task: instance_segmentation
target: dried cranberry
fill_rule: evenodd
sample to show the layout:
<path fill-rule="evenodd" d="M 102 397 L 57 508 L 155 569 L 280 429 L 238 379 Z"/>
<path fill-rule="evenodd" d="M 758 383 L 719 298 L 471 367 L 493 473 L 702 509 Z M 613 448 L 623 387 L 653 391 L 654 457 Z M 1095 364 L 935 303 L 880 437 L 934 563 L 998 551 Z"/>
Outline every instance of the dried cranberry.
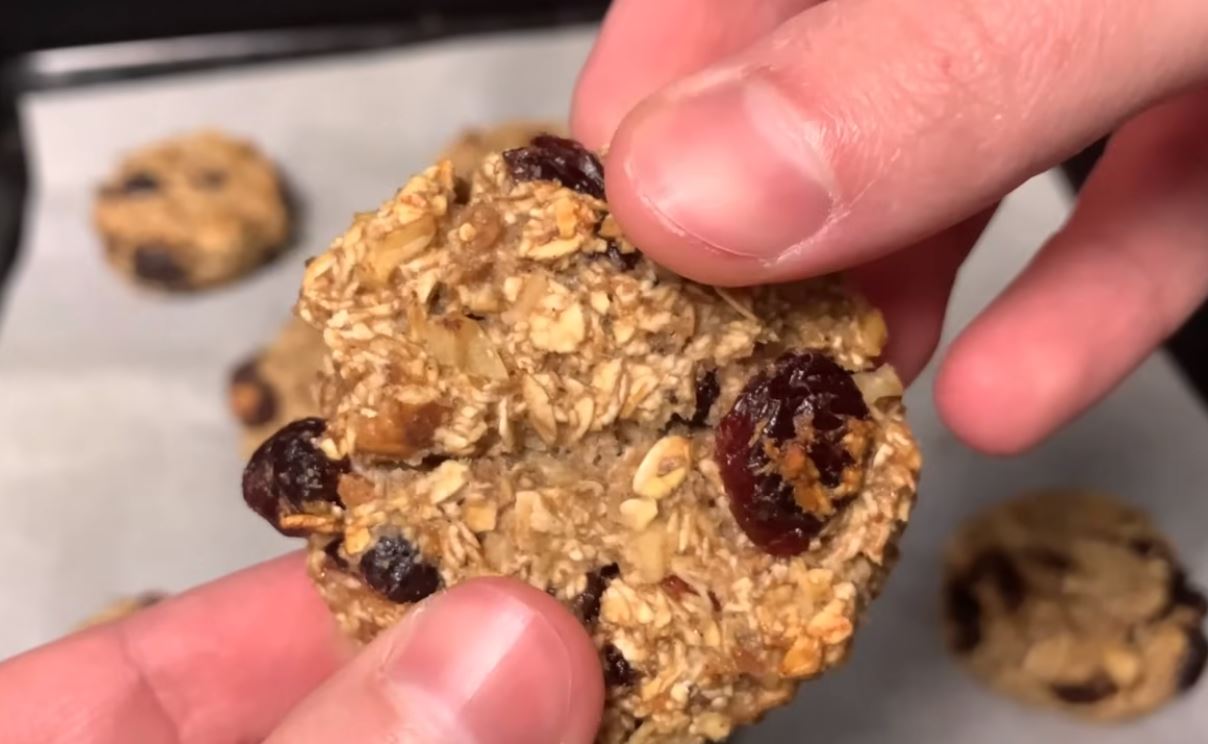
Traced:
<path fill-rule="evenodd" d="M 619 567 L 614 562 L 588 573 L 586 577 L 586 588 L 572 602 L 572 610 L 585 626 L 591 627 L 599 617 L 601 599 L 610 581 L 619 575 Z"/>
<path fill-rule="evenodd" d="M 1105 673 L 1099 672 L 1085 682 L 1066 684 L 1054 684 L 1050 686 L 1052 693 L 1062 701 L 1073 704 L 1092 704 L 1100 701 L 1117 693 L 1119 688 Z"/>
<path fill-rule="evenodd" d="M 514 179 L 521 181 L 541 180 L 558 182 L 571 189 L 599 198 L 604 198 L 604 174 L 602 165 L 596 156 L 576 141 L 549 135 L 540 135 L 533 138 L 530 145 L 504 152 L 503 157 Z"/>
<path fill-rule="evenodd" d="M 137 276 L 150 282 L 168 287 L 178 287 L 187 283 L 187 273 L 170 249 L 162 246 L 149 245 L 140 247 L 135 251 L 133 266 L 134 271 Z"/>
<path fill-rule="evenodd" d="M 348 459 L 333 461 L 315 446 L 314 440 L 326 431 L 326 422 L 319 418 L 306 418 L 288 424 L 263 443 L 252 455 L 243 473 L 242 487 L 245 503 L 283 534 L 297 536 L 304 533 L 280 527 L 280 518 L 322 505 L 338 503 L 338 483 L 341 475 L 350 471 Z"/>
<path fill-rule="evenodd" d="M 734 518 L 751 540 L 772 555 L 793 555 L 807 549 L 810 539 L 819 533 L 836 510 L 855 495 L 851 483 L 844 483 L 848 469 L 861 467 L 848 449 L 858 442 L 868 443 L 852 424 L 866 421 L 870 412 L 850 373 L 821 352 L 803 352 L 783 355 L 769 372 L 753 377 L 716 428 L 716 454 Z"/>
<path fill-rule="evenodd" d="M 1188 628 L 1187 634 L 1188 640 L 1188 647 L 1180 666 L 1177 681 L 1177 689 L 1184 692 L 1194 687 L 1202 676 L 1208 661 L 1208 641 L 1202 628 Z"/>
<path fill-rule="evenodd" d="M 631 686 L 636 680 L 637 675 L 635 671 L 617 647 L 610 643 L 606 643 L 602 650 L 602 664 L 605 682 L 608 688 L 622 688 Z"/>
<path fill-rule="evenodd" d="M 259 370 L 258 359 L 253 358 L 242 363 L 232 371 L 229 390 L 230 405 L 233 412 L 246 426 L 258 426 L 269 422 L 276 414 L 278 407 L 277 395 L 270 384 L 264 379 Z"/>
<path fill-rule="evenodd" d="M 417 548 L 401 536 L 383 536 L 361 557 L 360 568 L 367 584 L 380 594 L 397 603 L 410 603 L 419 601 L 437 591 L 441 585 L 441 576 L 433 565 L 425 561 L 423 556 Z"/>

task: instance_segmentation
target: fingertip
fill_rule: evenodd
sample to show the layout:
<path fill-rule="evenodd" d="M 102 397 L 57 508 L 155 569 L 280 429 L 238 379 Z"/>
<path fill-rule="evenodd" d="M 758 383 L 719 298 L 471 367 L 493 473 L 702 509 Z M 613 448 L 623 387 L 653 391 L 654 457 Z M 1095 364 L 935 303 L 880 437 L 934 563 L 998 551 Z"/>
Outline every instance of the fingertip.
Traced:
<path fill-rule="evenodd" d="M 649 189 L 644 187 L 641 162 L 648 159 L 644 153 L 634 151 L 634 133 L 641 129 L 650 111 L 662 105 L 656 98 L 643 103 L 622 121 L 612 141 L 606 163 L 606 192 L 611 211 L 629 240 L 650 259 L 681 276 L 702 283 L 719 286 L 742 286 L 785 280 L 793 277 L 779 275 L 772 265 L 723 252 L 694 237 L 669 218 L 649 197 Z M 724 212 L 724 203 L 715 206 Z M 703 204 L 702 209 L 715 205 Z"/>
<path fill-rule="evenodd" d="M 934 398 L 940 418 L 956 436 L 970 446 L 986 454 L 1001 456 L 1017 455 L 1029 449 L 1039 441 L 1044 432 L 1035 414 L 1041 396 L 1025 374 L 1013 366 L 1003 364 L 992 355 L 982 351 L 963 335 L 954 344 L 940 365 L 934 388 Z"/>
<path fill-rule="evenodd" d="M 595 737 L 603 707 L 603 680 L 595 646 L 578 621 L 552 597 L 514 580 L 495 578 L 470 581 L 433 596 L 411 610 L 401 623 L 381 633 L 353 662 L 291 714 L 270 740 L 300 744 L 329 741 L 335 736 L 366 742 L 405 741 L 428 742 L 458 741 L 473 744 L 589 744 Z"/>
<path fill-rule="evenodd" d="M 492 744 L 559 742 L 587 744 L 595 739 L 603 706 L 603 676 L 595 646 L 579 622 L 554 597 L 513 579 L 497 577 L 466 582 L 433 599 L 408 626 L 396 630 L 391 649 L 383 664 L 384 673 L 392 677 L 395 690 L 423 690 L 451 707 L 470 740 Z"/>

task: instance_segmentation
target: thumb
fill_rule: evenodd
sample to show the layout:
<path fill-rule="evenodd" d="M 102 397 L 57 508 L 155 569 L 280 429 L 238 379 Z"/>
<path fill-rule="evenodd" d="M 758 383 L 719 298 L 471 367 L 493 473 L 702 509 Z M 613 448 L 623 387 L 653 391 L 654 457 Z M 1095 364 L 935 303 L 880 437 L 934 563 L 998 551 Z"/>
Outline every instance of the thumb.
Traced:
<path fill-rule="evenodd" d="M 700 282 L 736 285 L 792 279 L 846 268 L 925 238 L 974 214 L 1035 173 L 1060 160 L 1126 116 L 1208 74 L 1208 5 L 1201 0 L 1169 0 L 1158 14 L 1142 4 L 1076 0 L 1019 4 L 988 0 L 937 0 L 927 3 L 872 0 L 818 4 L 784 23 L 763 40 L 649 97 L 621 122 L 608 153 L 608 200 L 630 239 L 659 263 Z"/>
<path fill-rule="evenodd" d="M 294 709 L 265 744 L 330 744 L 334 741 L 353 741 L 363 744 L 583 744 L 593 741 L 602 710 L 603 683 L 596 650 L 576 619 L 547 594 L 508 579 L 486 579 L 465 583 L 431 598 L 414 608 L 401 623 L 381 634 L 350 663 Z"/>

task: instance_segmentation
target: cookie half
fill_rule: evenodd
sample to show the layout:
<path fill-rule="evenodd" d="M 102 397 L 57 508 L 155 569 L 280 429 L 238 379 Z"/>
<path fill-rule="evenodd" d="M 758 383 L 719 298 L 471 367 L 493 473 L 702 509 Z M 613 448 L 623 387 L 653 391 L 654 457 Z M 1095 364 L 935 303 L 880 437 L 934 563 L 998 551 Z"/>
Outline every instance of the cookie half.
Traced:
<path fill-rule="evenodd" d="M 600 742 L 696 742 L 718 739 L 790 698 L 798 683 L 843 661 L 860 615 L 881 586 L 915 498 L 919 454 L 904 418 L 898 377 L 879 361 L 887 335 L 881 315 L 835 278 L 746 290 L 717 289 L 684 280 L 652 264 L 620 231 L 603 198 L 602 163 L 575 142 L 543 135 L 524 147 L 483 158 L 468 190 L 460 189 L 448 160 L 427 169 L 374 212 L 365 213 L 307 268 L 299 315 L 322 331 L 332 363 L 322 376 L 321 413 L 283 428 L 253 455 L 244 474 L 244 500 L 282 532 L 309 537 L 311 573 L 345 631 L 367 641 L 433 592 L 478 576 L 509 575 L 549 592 L 579 617 L 599 647 L 609 691 Z"/>
<path fill-rule="evenodd" d="M 1203 625 L 1208 606 L 1203 594 L 1191 586 L 1173 548 L 1144 514 L 1105 495 L 1080 491 L 1052 491 L 1027 495 L 987 510 L 964 527 L 950 546 L 946 568 L 945 609 L 949 646 L 974 675 L 994 689 L 1021 701 L 1056 709 L 1081 717 L 1108 721 L 1126 719 L 1154 711 L 1192 687 L 1202 675 L 1208 648 Z"/>
<path fill-rule="evenodd" d="M 219 132 L 207 131 L 166 140 L 129 154 L 99 189 L 93 216 L 110 264 L 133 281 L 166 290 L 187 291 L 229 282 L 266 263 L 285 247 L 290 237 L 291 217 L 286 193 L 274 165 L 250 143 Z"/>

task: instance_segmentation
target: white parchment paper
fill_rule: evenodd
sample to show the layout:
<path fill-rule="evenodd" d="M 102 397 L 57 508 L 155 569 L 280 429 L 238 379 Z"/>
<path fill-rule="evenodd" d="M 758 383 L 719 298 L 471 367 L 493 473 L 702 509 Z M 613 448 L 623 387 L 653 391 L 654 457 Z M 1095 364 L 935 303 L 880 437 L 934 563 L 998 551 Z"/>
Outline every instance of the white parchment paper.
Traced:
<path fill-rule="evenodd" d="M 562 116 L 592 34 L 575 31 L 474 39 L 382 53 L 177 77 L 32 96 L 21 106 L 38 184 L 25 245 L 0 326 L 0 658 L 51 639 L 115 596 L 150 588 L 177 590 L 297 547 L 265 527 L 240 501 L 237 429 L 226 412 L 225 379 L 232 363 L 276 332 L 297 292 L 302 260 L 341 231 L 353 211 L 375 205 L 432 155 L 457 127 L 512 117 Z M 943 540 L 963 517 L 985 504 L 1031 487 L 1072 484 L 1104 487 L 1145 506 L 1176 541 L 1194 575 L 1208 581 L 1208 416 L 1165 359 L 1153 358 L 1110 398 L 1038 451 L 1013 460 L 992 460 L 969 452 L 943 429 L 932 411 L 930 370 L 911 390 L 912 419 L 926 455 L 923 495 L 905 541 L 902 562 L 865 627 L 848 666 L 803 688 L 796 703 L 739 736 L 745 744 L 770 742 L 935 744 L 1028 742 L 1189 744 L 1208 740 L 1208 683 L 1157 716 L 1123 728 L 1094 728 L 1016 707 L 977 688 L 948 658 L 938 635 L 938 560 Z M 104 267 L 88 221 L 93 187 L 122 151 L 164 134 L 214 124 L 253 138 L 282 163 L 308 205 L 300 251 L 234 287 L 194 297 L 161 297 L 132 289 Z M 1068 206 L 1056 177 L 1032 180 L 1011 197 L 959 280 L 945 341 L 971 318 L 1061 222 Z"/>

